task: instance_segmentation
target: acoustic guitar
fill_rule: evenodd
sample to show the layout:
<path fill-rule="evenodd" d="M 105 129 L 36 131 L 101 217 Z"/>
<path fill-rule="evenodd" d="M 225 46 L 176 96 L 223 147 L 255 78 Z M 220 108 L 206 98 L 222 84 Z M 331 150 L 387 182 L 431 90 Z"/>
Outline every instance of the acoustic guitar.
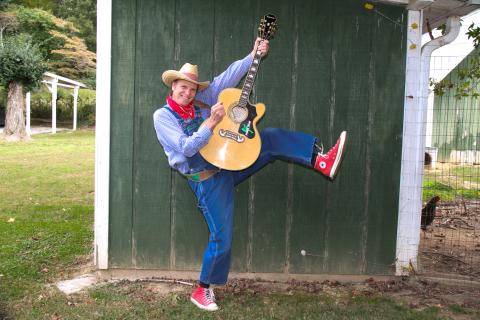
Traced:
<path fill-rule="evenodd" d="M 261 103 L 254 104 L 250 103 L 249 99 L 260 62 L 262 58 L 260 52 L 257 51 L 251 64 L 243 85 L 243 89 L 232 88 L 228 88 L 222 91 L 219 96 L 218 101 L 223 103 L 226 115 L 213 131 L 213 134 L 208 143 L 199 151 L 203 158 L 212 164 L 220 168 L 230 170 L 242 170 L 252 165 L 259 156 L 261 148 L 261 140 L 256 125 L 259 120 L 265 113 L 265 105 Z M 276 29 L 276 17 L 271 14 L 267 14 L 261 19 L 258 31 L 258 36 L 263 39 L 268 40 L 272 37 Z"/>

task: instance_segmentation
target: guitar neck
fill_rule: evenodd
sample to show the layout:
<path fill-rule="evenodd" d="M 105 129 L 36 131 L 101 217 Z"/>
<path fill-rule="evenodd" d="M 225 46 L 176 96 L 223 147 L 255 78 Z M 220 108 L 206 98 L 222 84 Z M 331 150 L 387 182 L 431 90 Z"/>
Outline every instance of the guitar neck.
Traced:
<path fill-rule="evenodd" d="M 240 98 L 239 105 L 245 107 L 248 103 L 248 102 L 253 86 L 261 59 L 262 59 L 260 51 L 257 51 L 250 66 L 242 88 L 242 90 Z"/>

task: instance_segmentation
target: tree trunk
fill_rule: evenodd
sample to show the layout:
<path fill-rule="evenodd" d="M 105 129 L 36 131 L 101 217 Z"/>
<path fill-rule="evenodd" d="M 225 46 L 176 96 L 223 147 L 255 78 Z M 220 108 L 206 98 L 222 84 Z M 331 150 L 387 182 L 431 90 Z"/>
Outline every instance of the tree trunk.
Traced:
<path fill-rule="evenodd" d="M 6 140 L 13 141 L 23 140 L 30 139 L 26 132 L 25 119 L 24 112 L 25 114 L 25 106 L 23 89 L 23 85 L 18 82 L 12 82 L 9 84 L 8 91 L 7 104 L 5 121 L 4 136 Z"/>

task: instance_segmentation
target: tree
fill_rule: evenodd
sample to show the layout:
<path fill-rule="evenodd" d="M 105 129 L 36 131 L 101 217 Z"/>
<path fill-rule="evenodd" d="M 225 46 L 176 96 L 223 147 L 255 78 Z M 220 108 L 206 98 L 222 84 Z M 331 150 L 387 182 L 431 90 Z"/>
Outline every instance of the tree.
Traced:
<path fill-rule="evenodd" d="M 45 59 L 49 59 L 52 58 L 52 51 L 61 48 L 64 44 L 64 39 L 55 36 L 51 34 L 51 31 L 56 29 L 57 27 L 54 20 L 55 17 L 47 12 L 40 9 L 34 9 L 21 7 L 17 7 L 13 12 L 15 13 L 19 26 L 19 32 L 27 34 L 31 36 L 32 40 L 38 47 Z"/>
<path fill-rule="evenodd" d="M 48 69 L 37 46 L 33 45 L 30 38 L 25 35 L 19 35 L 5 39 L 3 47 L 0 48 L 0 81 L 8 90 L 5 124 L 3 135 L 6 140 L 12 141 L 28 139 L 25 128 L 24 105 L 24 95 L 25 89 L 29 91 L 40 84 L 44 73 Z"/>
<path fill-rule="evenodd" d="M 30 9 L 40 9 L 46 11 L 58 17 L 73 23 L 79 31 L 77 35 L 82 38 L 85 42 L 89 51 L 96 52 L 96 0 L 0 0 L 0 8 L 2 2 L 10 2 L 24 7 Z"/>
<path fill-rule="evenodd" d="M 77 79 L 79 78 L 83 79 L 88 78 L 94 78 L 96 66 L 96 54 L 88 50 L 83 40 L 83 39 L 74 36 L 68 37 L 61 33 L 56 31 L 51 32 L 57 37 L 63 37 L 65 42 L 61 49 L 51 51 L 60 57 L 62 57 L 49 63 L 50 68 L 51 68 L 64 76 Z"/>
<path fill-rule="evenodd" d="M 56 7 L 58 0 L 10 0 L 12 3 L 20 5 L 31 8 L 38 8 L 47 11 L 51 11 Z"/>
<path fill-rule="evenodd" d="M 10 12 L 0 12 L 0 46 L 4 45 L 3 44 L 3 36 L 5 31 L 15 30 L 18 26 L 18 23 L 16 18 L 14 14 Z"/>
<path fill-rule="evenodd" d="M 58 0 L 58 5 L 54 8 L 53 13 L 60 18 L 73 22 L 75 26 L 79 29 L 79 36 L 85 40 L 88 50 L 96 52 L 96 0 Z"/>
<path fill-rule="evenodd" d="M 52 20 L 57 28 L 51 30 L 50 34 L 56 38 L 62 40 L 63 44 L 60 48 L 51 51 L 52 57 L 49 63 L 49 68 L 54 71 L 64 76 L 75 79 L 80 79 L 87 82 L 87 84 L 93 87 L 95 86 L 96 54 L 93 52 L 89 51 L 84 40 L 78 36 L 80 33 L 78 29 L 71 22 L 52 16 Z"/>
<path fill-rule="evenodd" d="M 48 61 L 49 69 L 63 76 L 78 79 L 85 81 L 91 86 L 95 86 L 95 62 L 96 58 L 95 53 L 88 50 L 84 40 L 79 36 L 80 30 L 76 28 L 72 22 L 56 17 L 50 13 L 39 9 L 10 6 L 12 11 L 4 14 L 9 14 L 18 20 L 18 27 L 15 32 L 25 33 L 30 35 L 33 43 L 37 44 L 44 58 Z"/>
<path fill-rule="evenodd" d="M 7 6 L 10 1 L 11 0 L 0 0 L 0 10 L 4 8 L 5 7 Z"/>
<path fill-rule="evenodd" d="M 433 86 L 433 90 L 436 95 L 442 96 L 448 91 L 453 92 L 453 96 L 459 99 L 463 97 L 471 97 L 476 98 L 480 97 L 480 90 L 479 86 L 480 82 L 480 27 L 472 23 L 465 34 L 468 35 L 468 39 L 472 39 L 475 50 L 473 52 L 470 56 L 466 67 L 458 69 L 457 73 L 454 80 L 444 79 L 437 82 L 431 79 L 429 84 Z M 439 28 L 445 34 L 445 24 Z"/>

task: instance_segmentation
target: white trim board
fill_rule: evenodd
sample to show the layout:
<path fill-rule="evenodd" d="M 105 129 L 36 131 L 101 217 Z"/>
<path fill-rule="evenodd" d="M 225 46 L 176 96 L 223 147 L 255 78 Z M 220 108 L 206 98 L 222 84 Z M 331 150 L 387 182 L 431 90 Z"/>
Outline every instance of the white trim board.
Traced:
<path fill-rule="evenodd" d="M 421 61 L 422 11 L 408 10 L 408 17 L 407 42 L 405 85 L 405 91 L 404 114 L 402 147 L 401 170 L 396 249 L 396 275 L 408 274 L 409 268 L 416 268 L 419 241 L 420 229 L 416 222 L 421 210 L 421 193 L 415 188 L 421 188 L 421 182 L 417 181 L 418 177 L 418 153 L 420 148 L 418 144 L 421 138 L 417 138 L 421 125 L 421 110 L 419 110 L 421 91 L 421 76 L 422 68 Z"/>
<path fill-rule="evenodd" d="M 412 272 L 417 268 L 418 250 L 420 239 L 420 228 L 422 204 L 422 197 L 424 166 L 425 142 L 430 63 L 430 58 L 433 51 L 455 40 L 460 30 L 460 17 L 451 15 L 447 20 L 446 34 L 433 40 L 421 46 L 422 22 L 423 11 L 409 10 L 408 15 L 407 44 L 405 86 L 405 97 L 402 148 L 401 171 L 397 233 L 396 262 L 396 274 L 400 275 Z"/>
<path fill-rule="evenodd" d="M 98 269 L 108 269 L 109 213 L 109 181 L 110 139 L 110 127 L 111 79 L 111 48 L 112 0 L 97 0 L 97 82 L 96 93 L 96 129 L 95 152 L 95 199 L 94 230 L 95 234 L 94 245 L 94 256 L 95 264 Z"/>

